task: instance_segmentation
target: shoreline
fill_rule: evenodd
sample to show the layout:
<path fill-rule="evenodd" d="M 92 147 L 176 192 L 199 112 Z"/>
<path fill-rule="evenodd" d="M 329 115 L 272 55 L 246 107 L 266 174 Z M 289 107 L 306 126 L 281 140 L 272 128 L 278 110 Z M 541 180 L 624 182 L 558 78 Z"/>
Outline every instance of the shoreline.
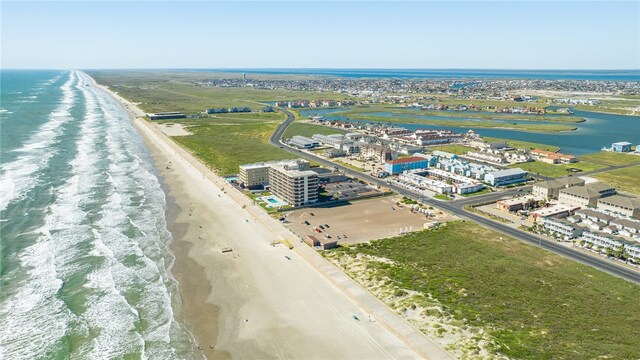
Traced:
<path fill-rule="evenodd" d="M 154 160 L 166 186 L 167 196 L 173 197 L 168 218 L 174 238 L 171 245 L 175 258 L 172 274 L 178 281 L 184 317 L 204 356 L 211 358 L 239 357 L 244 358 L 420 358 L 447 359 L 451 356 L 324 259 L 314 250 L 303 245 L 292 250 L 271 244 L 274 240 L 295 239 L 295 235 L 255 205 L 243 194 L 228 186 L 224 181 L 159 130 L 157 126 L 140 118 L 143 114 L 137 107 L 101 85 L 97 85 L 119 100 L 132 117 L 132 121 L 154 154 Z M 353 321 L 352 316 L 357 314 L 360 319 L 376 319 L 368 322 Z M 220 251 L 225 247 L 232 247 L 233 251 L 225 254 Z"/>

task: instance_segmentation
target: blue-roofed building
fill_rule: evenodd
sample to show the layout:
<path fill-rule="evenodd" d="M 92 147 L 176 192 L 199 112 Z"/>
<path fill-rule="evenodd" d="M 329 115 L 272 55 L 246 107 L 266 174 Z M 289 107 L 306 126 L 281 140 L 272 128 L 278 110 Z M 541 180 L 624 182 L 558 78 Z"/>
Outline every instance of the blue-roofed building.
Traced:
<path fill-rule="evenodd" d="M 616 152 L 620 152 L 622 153 L 631 151 L 631 143 L 627 142 L 617 142 L 612 144 L 612 151 Z"/>
<path fill-rule="evenodd" d="M 415 156 L 411 157 L 402 158 L 394 160 L 390 160 L 385 163 L 385 171 L 392 175 L 400 173 L 404 171 L 412 170 L 417 169 L 426 169 L 431 165 L 435 164 L 435 158 L 428 158 Z"/>
<path fill-rule="evenodd" d="M 503 186 L 527 181 L 527 172 L 519 168 L 514 168 L 512 169 L 508 169 L 500 170 L 492 172 L 486 174 L 484 180 L 493 186 Z"/>

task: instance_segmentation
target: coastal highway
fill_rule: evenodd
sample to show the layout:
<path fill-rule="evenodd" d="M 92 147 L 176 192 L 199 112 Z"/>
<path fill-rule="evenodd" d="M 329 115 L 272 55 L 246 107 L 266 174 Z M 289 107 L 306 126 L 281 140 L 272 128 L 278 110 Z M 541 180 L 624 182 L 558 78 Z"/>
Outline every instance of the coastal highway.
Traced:
<path fill-rule="evenodd" d="M 422 197 L 406 189 L 390 184 L 383 180 L 361 172 L 356 171 L 303 151 L 284 145 L 280 140 L 286 129 L 295 119 L 292 113 L 284 111 L 288 118 L 280 124 L 269 140 L 272 145 L 303 158 L 314 161 L 330 168 L 336 167 L 347 175 L 379 186 L 388 188 L 399 194 L 452 213 L 466 220 L 471 221 L 535 246 L 537 246 L 565 257 L 640 285 L 640 272 L 625 267 L 608 260 L 590 255 L 567 247 L 557 242 L 548 240 L 534 234 L 520 230 L 492 220 L 480 215 L 464 210 L 463 207 L 470 204 L 493 201 L 516 194 L 519 190 L 513 189 L 478 196 L 474 198 L 462 199 L 454 201 L 441 201 L 426 197 Z M 522 187 L 523 191 L 527 191 L 530 187 Z"/>

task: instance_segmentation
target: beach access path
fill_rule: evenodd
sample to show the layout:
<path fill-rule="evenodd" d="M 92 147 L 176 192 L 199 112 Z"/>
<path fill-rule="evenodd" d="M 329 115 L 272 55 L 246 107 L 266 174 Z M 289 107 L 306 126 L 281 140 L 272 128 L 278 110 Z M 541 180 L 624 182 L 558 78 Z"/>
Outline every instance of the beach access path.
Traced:
<path fill-rule="evenodd" d="M 187 319 L 191 324 L 193 334 L 205 355 L 212 357 L 225 353 L 238 358 L 403 359 L 423 358 L 432 359 L 447 359 L 451 356 L 312 249 L 296 242 L 293 251 L 281 245 L 272 247 L 273 240 L 295 240 L 295 235 L 215 174 L 142 117 L 144 113 L 133 104 L 112 93 L 124 105 L 147 144 L 169 193 L 181 210 L 176 218 L 176 225 L 182 229 L 174 242 L 189 242 L 188 259 L 176 258 L 176 264 L 182 261 L 195 261 L 205 274 L 201 288 L 210 289 L 205 301 L 218 309 L 217 319 L 210 319 L 206 325 L 192 316 Z M 185 289 L 181 282 L 180 289 L 182 299 L 190 297 L 192 289 Z M 207 309 L 205 305 L 182 300 L 192 307 Z M 231 247 L 231 252 L 223 253 L 222 248 Z M 211 321 L 217 321 L 217 326 L 211 327 Z"/>

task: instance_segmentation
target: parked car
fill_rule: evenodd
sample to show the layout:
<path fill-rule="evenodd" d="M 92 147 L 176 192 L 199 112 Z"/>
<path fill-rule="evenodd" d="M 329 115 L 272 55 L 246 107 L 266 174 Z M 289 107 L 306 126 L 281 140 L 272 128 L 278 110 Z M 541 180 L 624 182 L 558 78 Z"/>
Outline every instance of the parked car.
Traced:
<path fill-rule="evenodd" d="M 309 222 L 305 220 L 303 223 L 306 225 L 310 225 L 310 223 Z"/>
<path fill-rule="evenodd" d="M 326 228 L 322 225 L 319 225 L 319 228 L 324 230 Z"/>
<path fill-rule="evenodd" d="M 327 224 L 324 224 L 324 227 L 329 228 L 331 227 Z"/>

